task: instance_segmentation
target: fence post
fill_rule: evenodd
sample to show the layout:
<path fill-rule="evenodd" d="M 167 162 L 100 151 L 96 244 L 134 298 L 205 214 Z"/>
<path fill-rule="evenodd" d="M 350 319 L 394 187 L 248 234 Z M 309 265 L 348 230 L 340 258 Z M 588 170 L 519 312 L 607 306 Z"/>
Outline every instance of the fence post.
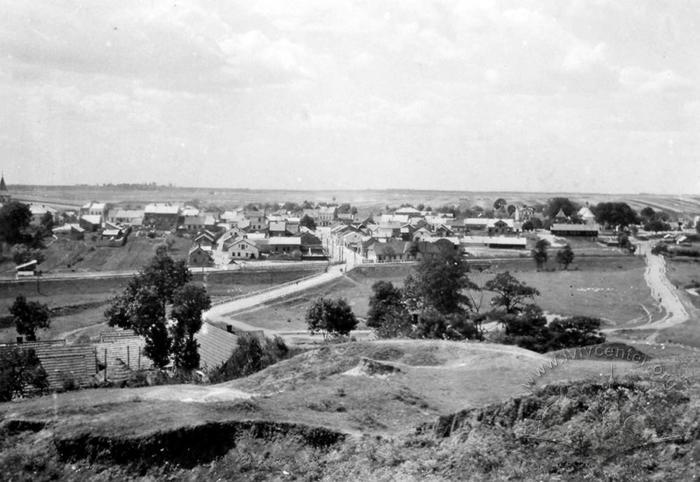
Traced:
<path fill-rule="evenodd" d="M 105 348 L 104 351 L 104 360 L 105 364 L 104 375 L 104 382 L 107 382 L 107 369 L 108 365 L 107 354 L 107 348 Z"/>
<path fill-rule="evenodd" d="M 138 368 L 140 371 L 141 353 L 141 348 L 139 345 L 138 352 Z"/>
<path fill-rule="evenodd" d="M 129 369 L 131 368 L 130 363 L 130 347 L 131 346 L 127 345 L 127 366 Z"/>

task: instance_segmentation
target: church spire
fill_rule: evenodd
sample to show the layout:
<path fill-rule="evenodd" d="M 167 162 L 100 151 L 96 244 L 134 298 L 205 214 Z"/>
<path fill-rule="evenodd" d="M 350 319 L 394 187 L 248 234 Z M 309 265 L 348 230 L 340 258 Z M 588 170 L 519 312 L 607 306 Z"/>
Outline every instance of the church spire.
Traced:
<path fill-rule="evenodd" d="M 0 191 L 4 191 L 5 192 L 8 190 L 4 179 L 4 174 L 3 172 L 0 176 Z"/>

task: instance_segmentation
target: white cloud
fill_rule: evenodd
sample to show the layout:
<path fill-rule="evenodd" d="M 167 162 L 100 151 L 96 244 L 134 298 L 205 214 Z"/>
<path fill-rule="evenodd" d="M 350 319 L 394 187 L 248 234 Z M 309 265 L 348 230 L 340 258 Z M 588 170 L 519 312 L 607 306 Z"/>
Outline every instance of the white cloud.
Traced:
<path fill-rule="evenodd" d="M 592 47 L 581 43 L 572 47 L 565 56 L 562 67 L 566 72 L 586 72 L 598 65 L 605 63 L 606 44 L 600 43 Z"/>
<path fill-rule="evenodd" d="M 642 93 L 675 92 L 690 89 L 693 85 L 690 80 L 669 69 L 661 71 L 652 71 L 637 67 L 626 67 L 620 70 L 619 79 L 620 83 L 627 88 Z"/>

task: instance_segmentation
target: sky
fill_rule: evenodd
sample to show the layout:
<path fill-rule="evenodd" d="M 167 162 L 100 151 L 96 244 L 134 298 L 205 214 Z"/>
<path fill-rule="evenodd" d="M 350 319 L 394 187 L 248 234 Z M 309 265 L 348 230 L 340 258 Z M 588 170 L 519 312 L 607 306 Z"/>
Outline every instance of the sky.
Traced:
<path fill-rule="evenodd" d="M 547 1 L 415 0 L 138 1 L 88 0 L 50 1 L 0 0 L 0 168 L 9 184 L 55 184 L 145 182 L 183 186 L 288 189 L 441 189 L 448 190 L 700 194 L 700 2 L 693 0 L 551 0 Z"/>

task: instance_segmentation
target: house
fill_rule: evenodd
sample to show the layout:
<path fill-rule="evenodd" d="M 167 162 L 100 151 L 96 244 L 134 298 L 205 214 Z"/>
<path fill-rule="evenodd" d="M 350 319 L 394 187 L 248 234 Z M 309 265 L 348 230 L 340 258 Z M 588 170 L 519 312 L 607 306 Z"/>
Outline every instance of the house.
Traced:
<path fill-rule="evenodd" d="M 198 352 L 200 356 L 200 367 L 205 369 L 218 367 L 228 360 L 237 346 L 238 337 L 233 333 L 218 327 L 204 320 L 200 329 L 195 335 L 195 339 L 198 344 Z"/>
<path fill-rule="evenodd" d="M 144 210 L 138 210 L 116 209 L 112 209 L 108 211 L 107 220 L 112 223 L 133 226 L 141 226 L 144 216 Z"/>
<path fill-rule="evenodd" d="M 195 245 L 188 253 L 188 265 L 194 267 L 207 267 L 213 265 L 213 259 L 210 250 L 206 250 L 199 245 Z"/>
<path fill-rule="evenodd" d="M 308 233 L 302 233 L 300 236 L 302 259 L 326 259 L 327 257 L 321 241 L 318 237 Z"/>
<path fill-rule="evenodd" d="M 435 236 L 441 237 L 445 237 L 454 236 L 455 233 L 446 225 L 444 224 L 434 225 L 434 230 L 433 232 Z"/>
<path fill-rule="evenodd" d="M 301 237 L 278 237 L 274 238 L 268 238 L 267 243 L 270 255 L 278 255 L 282 254 L 291 255 L 296 251 L 301 252 Z"/>
<path fill-rule="evenodd" d="M 395 240 L 391 240 L 386 242 L 375 242 L 368 247 L 366 255 L 367 259 L 372 262 L 396 262 L 405 260 L 407 247 L 409 243 L 405 241 Z"/>
<path fill-rule="evenodd" d="M 395 210 L 394 214 L 397 215 L 402 215 L 407 216 L 410 218 L 418 217 L 422 217 L 422 213 L 418 210 L 410 206 L 405 206 Z"/>
<path fill-rule="evenodd" d="M 559 236 L 587 236 L 593 237 L 598 236 L 599 230 L 599 226 L 595 224 L 564 224 L 554 223 L 550 228 L 550 233 Z"/>
<path fill-rule="evenodd" d="M 465 230 L 470 231 L 486 231 L 489 225 L 492 220 L 491 218 L 466 218 L 464 221 Z"/>
<path fill-rule="evenodd" d="M 371 231 L 371 235 L 375 238 L 380 239 L 384 239 L 399 238 L 401 235 L 401 228 L 402 224 L 396 223 L 386 223 L 375 226 Z"/>
<path fill-rule="evenodd" d="M 51 217 L 54 222 L 58 222 L 58 211 L 55 209 L 45 205 L 41 204 L 37 204 L 31 203 L 29 207 L 32 217 L 31 222 L 35 224 L 40 224 L 42 220 L 48 213 Z"/>
<path fill-rule="evenodd" d="M 175 230 L 179 223 L 180 219 L 180 210 L 179 206 L 168 203 L 155 203 L 146 205 L 144 212 L 144 216 L 143 225 L 159 230 Z"/>
<path fill-rule="evenodd" d="M 286 225 L 286 221 L 270 221 L 268 228 L 268 233 L 270 237 L 283 236 L 287 235 Z"/>
<path fill-rule="evenodd" d="M 68 223 L 61 226 L 52 229 L 53 234 L 57 236 L 68 237 L 74 240 L 82 240 L 84 237 L 85 228 L 84 230 L 79 224 L 73 223 Z"/>
<path fill-rule="evenodd" d="M 513 220 L 509 219 L 496 219 L 488 224 L 487 228 L 489 235 L 500 234 L 509 234 L 514 232 L 514 224 Z"/>
<path fill-rule="evenodd" d="M 206 230 L 205 230 L 200 233 L 194 238 L 194 243 L 201 247 L 212 248 L 216 245 L 217 238 L 216 234 Z"/>
<path fill-rule="evenodd" d="M 298 235 L 300 231 L 300 222 L 299 218 L 288 218 L 286 221 L 286 229 L 287 235 L 292 236 Z"/>
<path fill-rule="evenodd" d="M 33 260 L 28 262 L 21 264 L 15 267 L 16 277 L 19 278 L 25 276 L 31 276 L 35 275 L 37 270 L 38 264 L 37 260 Z"/>
<path fill-rule="evenodd" d="M 80 212 L 81 215 L 98 216 L 100 217 L 100 222 L 107 220 L 108 207 L 106 203 L 92 201 L 87 203 L 81 207 Z"/>
<path fill-rule="evenodd" d="M 587 224 L 591 224 L 595 222 L 595 216 L 591 210 L 588 206 L 584 206 L 577 213 L 580 218 Z"/>
<path fill-rule="evenodd" d="M 458 220 L 454 219 L 450 219 L 442 225 L 446 226 L 455 236 L 460 236 L 466 234 L 467 229 L 463 221 Z"/>
<path fill-rule="evenodd" d="M 102 224 L 102 217 L 99 215 L 91 215 L 85 214 L 80 217 L 79 222 L 80 227 L 89 232 L 94 232 L 100 229 Z"/>
<path fill-rule="evenodd" d="M 79 344 L 67 345 L 64 340 L 52 340 L 0 345 L 0 350 L 18 349 L 23 350 L 33 350 L 47 375 L 48 386 L 50 390 L 61 390 L 69 380 L 79 387 L 89 386 L 94 382 L 97 369 L 96 347 L 91 344 Z"/>
<path fill-rule="evenodd" d="M 267 221 L 265 215 L 265 213 L 257 210 L 245 210 L 243 214 L 244 220 L 248 223 L 246 227 L 247 231 L 259 232 L 267 229 Z M 243 227 L 240 224 L 239 222 L 239 227 Z"/>
<path fill-rule="evenodd" d="M 181 228 L 188 232 L 198 232 L 205 228 L 205 216 L 195 215 L 184 215 L 182 224 Z"/>
<path fill-rule="evenodd" d="M 229 253 L 231 259 L 260 259 L 260 248 L 256 242 L 247 238 L 234 240 L 229 240 L 227 250 Z"/>
<path fill-rule="evenodd" d="M 317 218 L 315 219 L 317 226 L 330 226 L 336 218 L 337 210 L 337 206 L 320 206 L 318 210 Z"/>
<path fill-rule="evenodd" d="M 184 206 L 181 211 L 181 215 L 184 217 L 195 217 L 200 215 L 200 211 L 198 208 L 190 206 Z"/>

